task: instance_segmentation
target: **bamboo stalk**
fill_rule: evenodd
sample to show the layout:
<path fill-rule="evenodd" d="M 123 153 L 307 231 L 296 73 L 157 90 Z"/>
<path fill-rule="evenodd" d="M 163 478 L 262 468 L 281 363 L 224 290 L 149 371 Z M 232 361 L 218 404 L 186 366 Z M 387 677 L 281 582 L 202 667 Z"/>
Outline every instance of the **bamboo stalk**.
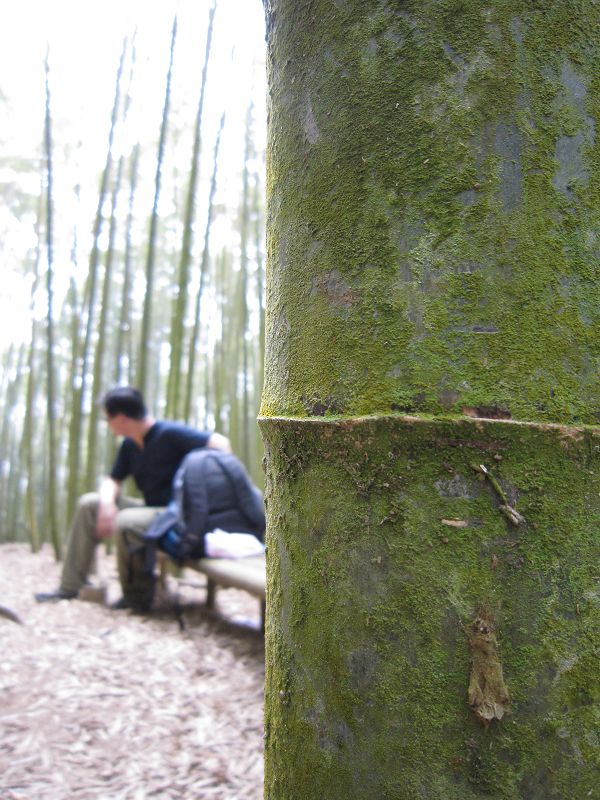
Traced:
<path fill-rule="evenodd" d="M 189 355 L 183 416 L 186 421 L 190 420 L 194 382 L 196 358 L 196 352 L 199 338 L 200 322 L 200 314 L 205 278 L 207 272 L 210 252 L 209 247 L 212 220 L 217 181 L 218 157 L 222 132 L 225 124 L 225 113 L 221 118 L 214 148 L 213 165 L 204 238 L 204 243 L 200 267 L 200 281 L 195 305 L 194 322 L 189 347 Z"/>
<path fill-rule="evenodd" d="M 57 409 L 57 396 L 55 376 L 54 339 L 54 297 L 53 274 L 54 261 L 53 218 L 53 172 L 52 149 L 52 128 L 49 74 L 49 50 L 47 50 L 45 64 L 45 86 L 46 90 L 45 121 L 46 189 L 46 238 L 47 260 L 46 282 L 47 302 L 46 346 L 47 422 L 48 448 L 48 526 L 56 560 L 60 559 L 62 550 L 58 527 L 57 508 L 57 484 L 56 479 L 58 462 L 57 455 L 56 427 Z"/>
<path fill-rule="evenodd" d="M 201 129 L 209 59 L 211 48 L 213 26 L 217 3 L 213 0 L 213 4 L 209 12 L 209 17 L 199 98 L 195 120 L 194 137 L 185 210 L 182 245 L 179 264 L 177 293 L 173 304 L 170 335 L 171 357 L 168 381 L 166 415 L 175 417 L 179 416 L 181 401 L 181 391 L 184 330 L 187 304 L 187 295 L 192 254 L 197 189 L 200 167 L 200 155 L 202 143 Z"/>
<path fill-rule="evenodd" d="M 160 130 L 154 185 L 155 185 L 154 198 L 150 221 L 145 274 L 146 283 L 139 346 L 139 354 L 137 368 L 137 384 L 142 393 L 146 395 L 149 380 L 148 371 L 148 350 L 152 328 L 156 250 L 158 231 L 158 206 L 161 189 L 162 168 L 164 159 L 168 126 L 170 103 L 172 74 L 177 31 L 177 16 L 173 21 L 170 46 L 169 62 L 166 85 L 163 112 Z"/>

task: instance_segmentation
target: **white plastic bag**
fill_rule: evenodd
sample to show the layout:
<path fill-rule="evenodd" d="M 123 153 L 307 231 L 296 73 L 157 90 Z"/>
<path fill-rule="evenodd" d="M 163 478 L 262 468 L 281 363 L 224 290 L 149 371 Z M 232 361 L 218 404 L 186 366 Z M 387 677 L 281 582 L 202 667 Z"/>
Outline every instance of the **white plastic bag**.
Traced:
<path fill-rule="evenodd" d="M 253 534 L 227 532 L 220 529 L 216 529 L 213 531 L 205 534 L 205 555 L 212 558 L 229 558 L 234 559 L 260 555 L 264 553 L 265 549 L 264 545 Z"/>

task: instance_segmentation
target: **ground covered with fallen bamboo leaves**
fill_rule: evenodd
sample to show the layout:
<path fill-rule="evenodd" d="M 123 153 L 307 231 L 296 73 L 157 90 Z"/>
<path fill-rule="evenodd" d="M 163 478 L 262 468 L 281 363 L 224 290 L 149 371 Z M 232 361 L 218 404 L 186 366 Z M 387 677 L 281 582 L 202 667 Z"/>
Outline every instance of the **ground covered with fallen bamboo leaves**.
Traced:
<path fill-rule="evenodd" d="M 0 544 L 0 605 L 19 615 L 22 625 L 0 616 L 0 799 L 5 800 L 117 800 L 176 799 L 259 800 L 262 796 L 262 701 L 264 677 L 264 658 L 257 600 L 238 590 L 219 590 L 217 613 L 204 609 L 203 577 L 188 571 L 180 579 L 169 578 L 168 592 L 159 599 L 157 611 L 145 617 L 90 602 L 70 601 L 40 605 L 32 598 L 35 591 L 56 588 L 59 570 L 49 546 L 33 556 L 25 544 Z M 109 603 L 120 595 L 112 556 L 100 554 L 97 579 L 107 583 Z M 174 609 L 181 608 L 179 622 Z"/>

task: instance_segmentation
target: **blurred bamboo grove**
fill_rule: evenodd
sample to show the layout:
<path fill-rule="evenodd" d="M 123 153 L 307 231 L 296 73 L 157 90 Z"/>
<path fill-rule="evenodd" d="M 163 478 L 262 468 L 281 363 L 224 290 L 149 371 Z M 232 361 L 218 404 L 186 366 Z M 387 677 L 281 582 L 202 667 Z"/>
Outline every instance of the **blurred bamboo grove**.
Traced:
<path fill-rule="evenodd" d="M 48 540 L 60 556 L 68 520 L 79 493 L 93 489 L 112 461 L 116 444 L 102 420 L 97 401 L 107 387 L 128 382 L 143 390 L 152 413 L 221 431 L 229 437 L 257 483 L 262 484 L 262 450 L 256 422 L 263 372 L 264 318 L 264 37 L 261 2 L 250 3 L 260 35 L 251 41 L 226 35 L 232 0 L 208 0 L 204 3 L 181 3 L 161 37 L 163 53 L 146 40 L 143 25 L 132 25 L 120 42 L 112 75 L 103 76 L 114 86 L 103 137 L 98 134 L 92 178 L 87 167 L 89 144 L 54 99 L 65 89 L 55 71 L 52 41 L 40 61 L 39 82 L 43 89 L 38 144 L 34 153 L 21 153 L 13 142 L 4 142 L 0 186 L 6 211 L 0 217 L 4 279 L 29 290 L 26 337 L 10 319 L 0 322 L 15 327 L 0 355 L 0 541 L 29 540 L 34 550 Z M 10 99 L 0 92 L 4 115 L 11 114 Z"/>

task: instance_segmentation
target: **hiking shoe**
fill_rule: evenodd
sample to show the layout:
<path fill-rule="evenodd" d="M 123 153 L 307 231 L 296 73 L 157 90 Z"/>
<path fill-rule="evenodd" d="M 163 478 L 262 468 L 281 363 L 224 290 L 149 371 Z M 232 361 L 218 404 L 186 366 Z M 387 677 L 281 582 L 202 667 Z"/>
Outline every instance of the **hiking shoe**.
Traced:
<path fill-rule="evenodd" d="M 78 592 L 64 590 L 59 588 L 58 590 L 51 592 L 41 592 L 35 594 L 35 599 L 38 603 L 51 602 L 51 603 L 58 602 L 62 600 L 71 600 L 77 598 Z"/>
<path fill-rule="evenodd" d="M 131 604 L 125 597 L 121 597 L 120 599 L 112 603 L 108 606 L 113 610 L 125 610 L 133 608 Z"/>
<path fill-rule="evenodd" d="M 134 602 L 122 596 L 119 600 L 110 604 L 110 608 L 113 610 L 131 610 L 133 613 L 142 614 L 148 613 L 151 609 L 151 603 L 139 602 Z"/>

